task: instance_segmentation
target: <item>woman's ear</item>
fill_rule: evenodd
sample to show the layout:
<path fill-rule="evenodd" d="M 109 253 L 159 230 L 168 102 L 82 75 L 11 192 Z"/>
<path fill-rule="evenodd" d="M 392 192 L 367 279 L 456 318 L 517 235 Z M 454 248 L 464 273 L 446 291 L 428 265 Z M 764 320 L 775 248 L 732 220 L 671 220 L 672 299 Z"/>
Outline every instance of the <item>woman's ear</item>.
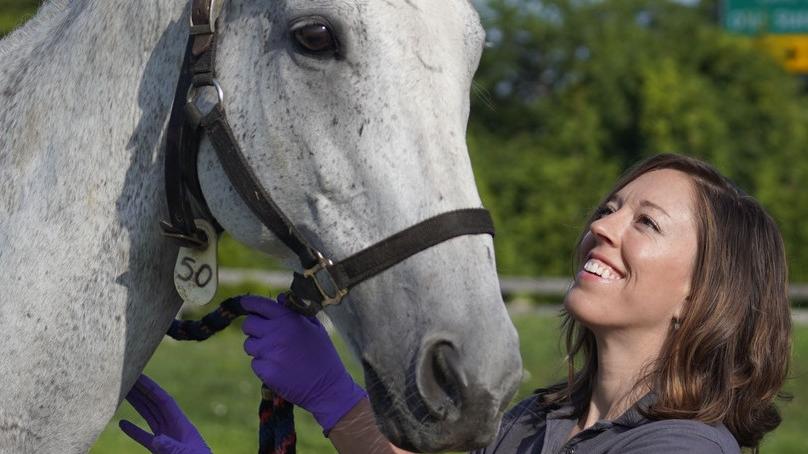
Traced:
<path fill-rule="evenodd" d="M 684 312 L 684 308 L 686 304 L 690 301 L 690 295 L 688 294 L 676 307 L 672 315 L 672 321 L 677 329 L 682 319 L 682 315 Z"/>

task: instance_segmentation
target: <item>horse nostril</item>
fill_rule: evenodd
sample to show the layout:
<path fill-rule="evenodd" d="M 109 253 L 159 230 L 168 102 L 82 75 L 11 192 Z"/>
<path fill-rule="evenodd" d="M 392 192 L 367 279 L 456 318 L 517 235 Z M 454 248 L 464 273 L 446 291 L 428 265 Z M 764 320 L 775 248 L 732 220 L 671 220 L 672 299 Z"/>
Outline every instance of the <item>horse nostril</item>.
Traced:
<path fill-rule="evenodd" d="M 417 382 L 418 390 L 430 414 L 440 420 L 453 420 L 459 418 L 464 396 L 468 387 L 467 377 L 462 369 L 461 360 L 456 348 L 450 343 L 445 341 L 441 341 L 430 344 L 422 353 L 418 367 L 417 376 Z"/>

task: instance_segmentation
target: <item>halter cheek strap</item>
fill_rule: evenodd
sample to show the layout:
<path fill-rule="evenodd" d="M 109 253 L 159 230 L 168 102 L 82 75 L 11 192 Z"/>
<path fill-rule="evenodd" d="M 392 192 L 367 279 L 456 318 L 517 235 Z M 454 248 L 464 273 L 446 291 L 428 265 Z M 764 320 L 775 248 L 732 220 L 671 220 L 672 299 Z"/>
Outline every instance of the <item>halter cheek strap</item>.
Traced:
<path fill-rule="evenodd" d="M 213 146 L 230 182 L 255 216 L 299 258 L 303 273 L 296 273 L 287 300 L 290 307 L 306 315 L 313 315 L 325 306 L 339 303 L 353 287 L 419 252 L 458 236 L 480 234 L 494 234 L 493 223 L 487 209 L 471 208 L 448 212 L 423 221 L 359 252 L 339 262 L 334 262 L 311 245 L 277 205 L 252 170 L 239 145 L 227 120 L 223 105 L 224 93 L 216 78 L 215 65 L 216 37 L 215 23 L 222 1 L 208 0 L 193 0 L 191 31 L 168 126 L 165 165 L 169 221 L 161 222 L 164 234 L 182 246 L 202 249 L 207 243 L 206 235 L 194 225 L 194 205 L 202 216 L 216 224 L 201 192 L 196 170 L 198 150 L 201 134 L 206 134 Z M 218 101 L 212 108 L 200 109 L 198 93 L 206 87 L 216 90 Z"/>

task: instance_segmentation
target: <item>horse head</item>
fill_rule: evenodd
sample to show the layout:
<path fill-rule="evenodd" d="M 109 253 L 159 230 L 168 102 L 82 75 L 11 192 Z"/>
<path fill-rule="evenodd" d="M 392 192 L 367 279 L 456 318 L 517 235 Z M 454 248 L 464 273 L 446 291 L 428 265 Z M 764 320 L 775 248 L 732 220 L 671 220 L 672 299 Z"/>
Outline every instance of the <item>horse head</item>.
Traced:
<path fill-rule="evenodd" d="M 219 22 L 216 66 L 224 97 L 223 104 L 239 144 L 259 181 L 307 241 L 330 257 L 341 259 L 426 219 L 452 210 L 481 207 L 465 143 L 470 87 L 484 44 L 484 32 L 472 4 L 464 0 L 330 1 L 288 0 L 277 2 L 234 0 L 225 3 Z M 492 240 L 489 235 L 466 235 L 446 241 L 411 257 L 355 287 L 339 305 L 327 307 L 327 313 L 362 364 L 373 407 L 382 430 L 397 446 L 420 451 L 471 449 L 491 442 L 503 412 L 514 393 L 521 374 L 517 335 L 503 304 L 497 277 Z M 283 258 L 295 269 L 296 259 L 245 205 L 226 176 L 208 140 L 203 140 L 198 162 L 200 186 L 213 215 L 235 238 L 254 248 Z"/>

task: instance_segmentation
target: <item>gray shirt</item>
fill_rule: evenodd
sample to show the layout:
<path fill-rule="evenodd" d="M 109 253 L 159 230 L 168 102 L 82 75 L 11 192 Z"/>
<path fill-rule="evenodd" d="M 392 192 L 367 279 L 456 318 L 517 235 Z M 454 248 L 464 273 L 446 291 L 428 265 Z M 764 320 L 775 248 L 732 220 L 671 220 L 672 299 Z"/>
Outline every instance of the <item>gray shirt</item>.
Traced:
<path fill-rule="evenodd" d="M 479 454 L 592 454 L 598 453 L 629 454 L 649 453 L 661 454 L 740 454 L 740 448 L 735 439 L 724 425 L 709 425 L 698 421 L 674 419 L 652 421 L 646 418 L 638 411 L 638 407 L 650 405 L 655 399 L 654 394 L 649 394 L 614 421 L 602 420 L 567 440 L 568 435 L 577 422 L 572 405 L 557 407 L 552 407 L 541 404 L 539 397 L 535 395 L 521 402 L 509 411 L 503 419 L 497 439 L 489 447 L 473 452 Z"/>

